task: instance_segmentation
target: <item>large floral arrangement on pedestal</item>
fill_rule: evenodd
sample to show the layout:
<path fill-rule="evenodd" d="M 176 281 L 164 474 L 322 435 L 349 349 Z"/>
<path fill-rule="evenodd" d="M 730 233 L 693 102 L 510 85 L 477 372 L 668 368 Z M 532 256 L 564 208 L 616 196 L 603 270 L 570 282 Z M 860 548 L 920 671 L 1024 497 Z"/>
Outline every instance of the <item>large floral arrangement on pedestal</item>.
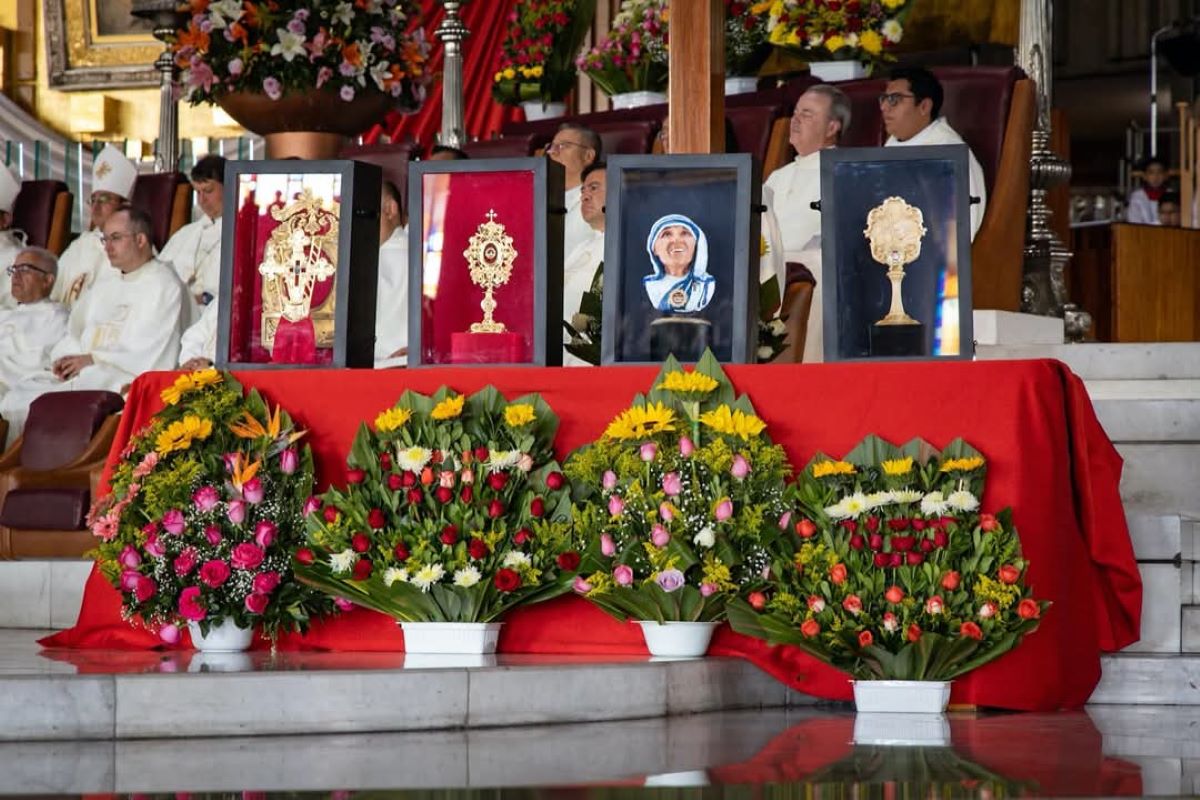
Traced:
<path fill-rule="evenodd" d="M 840 60 L 857 60 L 872 64 L 895 59 L 890 52 L 902 38 L 904 20 L 915 0 L 765 0 L 754 7 L 769 11 L 768 31 L 771 44 L 799 51 L 801 56 L 811 61 Z"/>
<path fill-rule="evenodd" d="M 668 0 L 624 0 L 605 39 L 578 58 L 576 64 L 608 95 L 639 91 L 664 92 L 668 84 Z"/>
<path fill-rule="evenodd" d="M 509 105 L 538 100 L 545 102 L 561 101 L 573 87 L 576 76 L 575 58 L 590 28 L 597 0 L 530 0 L 518 4 L 509 15 L 505 37 L 498 55 L 492 93 L 497 101 Z"/>
<path fill-rule="evenodd" d="M 726 74 L 732 76 L 755 76 L 766 60 L 771 50 L 771 44 L 768 39 L 770 18 L 763 3 L 756 4 L 747 0 L 724 0 L 725 10 L 725 50 Z"/>
<path fill-rule="evenodd" d="M 223 95 L 240 92 L 261 93 L 275 100 L 287 93 L 328 89 L 348 103 L 364 92 L 391 95 L 400 106 L 418 107 L 428 78 L 426 71 L 427 47 L 420 27 L 412 27 L 422 8 L 415 0 L 190 0 L 186 25 L 176 32 L 172 48 L 190 104 L 217 102 Z"/>
<path fill-rule="evenodd" d="M 899 449 L 872 435 L 841 461 L 818 455 L 796 480 L 800 505 L 791 536 L 774 540 L 778 586 L 730 602 L 729 619 L 735 630 L 776 643 L 792 644 L 859 679 L 948 681 L 997 658 L 1018 645 L 1023 636 L 1035 630 L 1049 603 L 1035 599 L 1025 580 L 1028 563 L 1022 556 L 1010 509 L 995 513 L 981 512 L 980 499 L 985 477 L 985 459 L 959 439 L 937 454 L 919 439 Z"/>
<path fill-rule="evenodd" d="M 670 621 L 710 621 L 723 619 L 729 597 L 766 587 L 771 578 L 770 544 L 788 522 L 785 478 L 791 473 L 784 451 L 765 435 L 765 426 L 745 396 L 737 398 L 714 356 L 707 352 L 692 372 L 685 372 L 673 358 L 668 360 L 648 397 L 640 396 L 610 424 L 598 440 L 572 454 L 565 466 L 576 492 L 575 529 L 584 559 L 573 589 L 619 619 Z"/>
<path fill-rule="evenodd" d="M 245 629 L 258 624 L 269 637 L 284 629 L 304 629 L 313 617 L 333 611 L 328 599 L 293 579 L 290 553 L 304 538 L 303 509 L 313 489 L 313 466 L 310 448 L 298 444 L 304 434 L 278 406 L 272 410 L 255 390 L 244 397 L 242 387 L 228 374 L 209 369 L 180 376 L 163 394 L 165 406 L 146 427 L 132 437 L 112 475 L 110 493 L 93 505 L 88 523 L 100 542 L 92 553 L 103 575 L 121 592 L 123 615 L 157 630 L 167 643 L 178 641 L 180 622 L 196 622 L 205 633 L 212 624 L 229 619 Z"/>
<path fill-rule="evenodd" d="M 308 516 L 309 543 L 296 552 L 297 573 L 307 582 L 343 600 L 379 611 L 403 622 L 491 622 L 518 605 L 548 599 L 568 590 L 580 557 L 571 548 L 569 490 L 552 452 L 558 418 L 537 394 L 508 401 L 491 386 L 467 398 L 444 387 L 431 397 L 406 391 L 395 406 L 380 413 L 371 427 L 361 426 L 348 457 L 347 485 L 329 489 Z"/>

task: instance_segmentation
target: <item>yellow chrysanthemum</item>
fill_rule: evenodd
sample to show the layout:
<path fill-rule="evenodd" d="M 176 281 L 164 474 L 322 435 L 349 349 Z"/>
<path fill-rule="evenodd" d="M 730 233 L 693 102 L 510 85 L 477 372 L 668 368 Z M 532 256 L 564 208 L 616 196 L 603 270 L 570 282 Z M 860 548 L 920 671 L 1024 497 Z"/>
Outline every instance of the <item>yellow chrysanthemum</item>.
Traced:
<path fill-rule="evenodd" d="M 882 52 L 883 46 L 883 37 L 879 34 L 872 30 L 866 30 L 859 36 L 859 45 L 865 51 L 873 55 L 877 55 Z"/>
<path fill-rule="evenodd" d="M 977 456 L 968 458 L 954 459 L 950 459 L 943 462 L 940 468 L 940 472 L 963 471 L 971 471 L 982 467 L 985 462 L 983 458 Z"/>
<path fill-rule="evenodd" d="M 459 395 L 455 397 L 449 397 L 438 403 L 431 412 L 431 417 L 436 420 L 443 420 L 455 418 L 461 415 L 463 408 L 465 397 L 464 395 Z"/>
<path fill-rule="evenodd" d="M 853 464 L 845 461 L 830 461 L 826 460 L 815 463 L 812 468 L 814 478 L 821 478 L 832 475 L 847 475 L 854 474 L 856 470 Z"/>
<path fill-rule="evenodd" d="M 886 475 L 895 477 L 909 474 L 912 470 L 913 466 L 913 457 L 907 457 L 905 458 L 884 460 L 881 464 L 882 469 Z"/>
<path fill-rule="evenodd" d="M 718 381 L 709 376 L 699 372 L 689 372 L 675 371 L 667 374 L 663 381 L 659 384 L 657 388 L 679 393 L 706 394 L 716 389 L 719 385 Z"/>
<path fill-rule="evenodd" d="M 494 82 L 499 82 L 503 79 L 503 75 L 500 71 L 496 72 L 494 78 Z"/>
<path fill-rule="evenodd" d="M 514 404 L 505 408 L 505 420 L 508 426 L 516 428 L 530 423 L 534 421 L 535 417 L 533 406 L 528 404 Z"/>
<path fill-rule="evenodd" d="M 604 433 L 605 437 L 623 440 L 641 438 L 658 433 L 675 430 L 675 412 L 660 402 L 643 406 L 634 406 L 623 412 L 609 424 Z"/>
<path fill-rule="evenodd" d="M 408 422 L 412 415 L 411 410 L 400 408 L 392 408 L 384 411 L 379 414 L 374 421 L 374 425 L 377 432 L 385 433 L 397 430 Z"/>
<path fill-rule="evenodd" d="M 181 420 L 172 423 L 156 438 L 156 450 L 160 456 L 165 456 L 171 452 L 188 449 L 194 441 L 208 438 L 212 431 L 212 421 L 193 415 L 187 415 Z"/>
<path fill-rule="evenodd" d="M 834 53 L 846 45 L 846 41 L 845 38 L 839 35 L 834 35 L 825 40 L 825 47 L 830 53 Z"/>
<path fill-rule="evenodd" d="M 536 65 L 531 70 L 533 77 L 542 77 L 544 73 L 544 69 L 542 65 Z"/>
<path fill-rule="evenodd" d="M 516 74 L 515 70 L 510 67 L 505 69 L 502 73 L 504 78 L 511 80 L 515 78 Z"/>
<path fill-rule="evenodd" d="M 746 440 L 756 437 L 765 429 L 765 422 L 756 416 L 746 413 L 723 404 L 717 408 L 702 414 L 699 419 L 703 424 L 719 433 L 734 435 Z"/>

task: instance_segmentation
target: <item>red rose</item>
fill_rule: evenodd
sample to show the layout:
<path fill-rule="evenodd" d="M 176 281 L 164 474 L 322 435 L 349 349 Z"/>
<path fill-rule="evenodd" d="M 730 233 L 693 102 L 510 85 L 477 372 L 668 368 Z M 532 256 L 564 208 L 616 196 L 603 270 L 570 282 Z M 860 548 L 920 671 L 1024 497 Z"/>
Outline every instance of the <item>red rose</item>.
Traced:
<path fill-rule="evenodd" d="M 919 548 L 921 552 L 926 553 L 931 552 L 934 548 L 934 542 L 929 539 L 923 539 L 920 543 Z"/>
<path fill-rule="evenodd" d="M 515 543 L 519 545 L 523 544 L 532 539 L 533 537 L 532 531 L 528 528 L 521 528 L 515 533 L 513 538 Z"/>
<path fill-rule="evenodd" d="M 903 599 L 905 595 L 904 591 L 899 586 L 893 585 L 886 590 L 885 595 L 885 599 L 892 604 L 899 604 Z"/>
<path fill-rule="evenodd" d="M 347 472 L 347 481 L 351 484 L 361 484 L 365 479 L 366 474 L 364 470 L 355 468 L 357 469 L 349 469 Z"/>
<path fill-rule="evenodd" d="M 890 540 L 892 552 L 906 552 L 912 549 L 915 543 L 915 537 L 909 536 L 893 536 Z"/>
<path fill-rule="evenodd" d="M 1016 583 L 1020 576 L 1020 570 L 1016 567 L 1010 564 L 1005 564 L 1000 567 L 998 571 L 999 580 L 1003 583 L 1012 585 Z"/>
<path fill-rule="evenodd" d="M 579 554 L 573 551 L 568 551 L 560 554 L 557 558 L 556 562 L 560 570 L 567 571 L 574 571 L 578 569 L 581 560 Z"/>
<path fill-rule="evenodd" d="M 366 553 L 370 548 L 371 540 L 366 534 L 360 532 L 353 535 L 351 539 L 351 549 L 358 553 Z"/>
<path fill-rule="evenodd" d="M 911 524 L 914 531 L 918 531 L 919 532 L 925 530 L 928 524 L 925 520 L 917 518 L 911 519 Z"/>
<path fill-rule="evenodd" d="M 370 527 L 377 530 L 385 527 L 386 523 L 386 516 L 382 509 L 374 508 L 369 512 L 367 520 Z"/>
<path fill-rule="evenodd" d="M 509 479 L 508 474 L 503 472 L 493 472 L 488 476 L 487 481 L 488 485 L 495 491 L 500 491 L 504 489 Z"/>
<path fill-rule="evenodd" d="M 960 627 L 960 636 L 977 640 L 981 640 L 983 637 L 982 629 L 975 623 L 971 621 L 964 621 Z"/>
<path fill-rule="evenodd" d="M 442 504 L 446 504 L 452 501 L 454 494 L 453 489 L 443 486 L 439 486 L 434 492 L 435 499 Z"/>
<path fill-rule="evenodd" d="M 459 532 L 456 526 L 451 524 L 445 526 L 442 530 L 439 538 L 442 543 L 447 546 L 454 546 L 458 540 Z"/>
<path fill-rule="evenodd" d="M 269 595 L 261 593 L 254 592 L 246 596 L 244 604 L 248 612 L 261 615 L 266 609 L 269 604 L 270 599 Z"/>
<path fill-rule="evenodd" d="M 802 538 L 811 538 L 817 531 L 816 525 L 808 519 L 802 519 L 795 524 L 795 532 Z"/>
<path fill-rule="evenodd" d="M 815 619 L 808 619 L 800 626 L 800 630 L 803 635 L 810 638 L 817 636 L 821 630 L 820 626 Z"/>
<path fill-rule="evenodd" d="M 520 587 L 521 583 L 520 575 L 515 570 L 508 568 L 502 568 L 496 574 L 494 580 L 494 584 L 497 589 L 502 592 L 511 592 Z"/>
<path fill-rule="evenodd" d="M 400 475 L 400 485 L 405 488 L 415 486 L 417 479 L 415 474 L 411 471 L 405 470 Z"/>
<path fill-rule="evenodd" d="M 941 580 L 941 587 L 949 591 L 952 591 L 958 588 L 961 578 L 960 573 L 952 570 L 945 573 Z"/>
<path fill-rule="evenodd" d="M 874 565 L 878 568 L 887 568 L 890 563 L 890 555 L 885 553 L 875 553 L 873 561 Z"/>
<path fill-rule="evenodd" d="M 545 512 L 545 505 L 543 499 L 539 497 L 535 497 L 530 504 L 530 515 L 536 518 L 541 518 Z"/>
<path fill-rule="evenodd" d="M 230 577 L 231 571 L 229 566 L 224 560 L 214 559 L 203 564 L 200 568 L 199 573 L 199 577 L 202 582 L 211 588 L 217 588 L 224 584 L 226 580 Z"/>
<path fill-rule="evenodd" d="M 921 564 L 924 560 L 924 555 L 918 552 L 907 552 L 905 555 L 905 561 L 908 566 L 915 566 Z"/>
<path fill-rule="evenodd" d="M 980 515 L 980 527 L 983 532 L 994 532 L 1000 528 L 999 520 L 992 514 L 984 513 Z"/>
<path fill-rule="evenodd" d="M 880 525 L 880 521 L 878 517 L 872 516 L 867 518 L 866 522 L 866 526 L 869 532 L 873 534 L 877 532 Z"/>
<path fill-rule="evenodd" d="M 487 545 L 482 539 L 476 538 L 472 538 L 468 544 L 467 550 L 469 555 L 472 559 L 479 560 L 486 558 L 490 551 Z"/>
<path fill-rule="evenodd" d="M 894 568 L 902 565 L 904 560 L 904 554 L 897 552 L 890 553 L 889 562 L 889 566 Z"/>
<path fill-rule="evenodd" d="M 444 455 L 440 449 L 434 449 L 431 454 L 431 462 L 435 464 L 441 464 L 444 460 Z"/>
<path fill-rule="evenodd" d="M 414 487 L 407 492 L 406 499 L 409 505 L 414 505 L 420 503 L 423 497 L 423 495 L 420 489 Z"/>
<path fill-rule="evenodd" d="M 860 648 L 864 648 L 870 647 L 873 643 L 873 636 L 871 632 L 864 630 L 858 634 L 858 643 Z"/>
<path fill-rule="evenodd" d="M 464 503 L 470 503 L 473 498 L 473 486 L 467 485 L 463 486 L 459 494 L 460 501 Z"/>
<path fill-rule="evenodd" d="M 397 562 L 402 562 L 408 559 L 410 555 L 410 553 L 404 542 L 398 542 L 394 548 L 393 553 Z"/>
<path fill-rule="evenodd" d="M 403 481 L 401 475 L 394 473 L 390 473 L 387 477 L 387 485 L 390 490 L 395 491 L 399 491 L 403 486 Z"/>
<path fill-rule="evenodd" d="M 857 616 L 862 610 L 862 600 L 856 595 L 851 594 L 844 599 L 842 605 L 847 612 Z"/>
<path fill-rule="evenodd" d="M 370 577 L 372 570 L 372 564 L 369 559 L 363 558 L 356 562 L 353 568 L 352 580 L 359 581 L 364 581 Z"/>
<path fill-rule="evenodd" d="M 305 565 L 310 565 L 314 563 L 315 559 L 315 555 L 311 549 L 307 548 L 301 548 L 295 552 L 295 558 L 298 563 Z"/>
<path fill-rule="evenodd" d="M 323 518 L 326 523 L 333 524 L 337 522 L 339 515 L 338 508 L 331 506 L 326 506 L 323 510 Z"/>
<path fill-rule="evenodd" d="M 853 520 L 843 520 L 840 525 L 843 529 L 850 533 L 856 532 L 858 528 L 858 524 Z"/>
<path fill-rule="evenodd" d="M 939 529 L 935 533 L 933 541 L 935 547 L 940 548 L 946 547 L 948 543 L 948 534 L 943 530 Z"/>
<path fill-rule="evenodd" d="M 832 566 L 830 570 L 830 580 L 835 584 L 839 585 L 845 582 L 847 575 L 847 571 L 845 565 L 840 563 Z"/>
<path fill-rule="evenodd" d="M 959 521 L 955 518 L 950 516 L 942 516 L 935 524 L 939 526 L 944 529 L 950 525 L 955 524 Z"/>
<path fill-rule="evenodd" d="M 921 638 L 922 632 L 918 625 L 914 624 L 909 625 L 906 631 L 905 637 L 910 642 L 917 642 Z"/>
<path fill-rule="evenodd" d="M 565 482 L 565 477 L 562 472 L 555 471 L 548 474 L 545 479 L 545 484 L 548 489 L 553 491 L 561 489 Z"/>
<path fill-rule="evenodd" d="M 909 526 L 909 520 L 906 518 L 890 519 L 887 524 L 889 529 L 894 532 L 901 532 L 907 530 Z"/>
<path fill-rule="evenodd" d="M 481 462 L 486 461 L 489 455 L 489 452 L 487 448 L 482 446 L 474 449 L 473 454 L 475 459 Z"/>
<path fill-rule="evenodd" d="M 747 597 L 747 601 L 753 609 L 760 611 L 764 609 L 766 605 L 767 599 L 764 593 L 757 591 L 749 593 Z"/>
<path fill-rule="evenodd" d="M 871 549 L 877 551 L 882 550 L 884 542 L 882 535 L 878 534 L 870 535 L 868 542 Z"/>
<path fill-rule="evenodd" d="M 858 534 L 851 536 L 848 543 L 851 548 L 855 550 L 859 550 L 863 549 L 865 542 L 864 538 Z"/>
<path fill-rule="evenodd" d="M 382 471 L 388 471 L 392 469 L 393 464 L 391 454 L 386 452 L 380 454 L 379 459 L 379 465 Z"/>
<path fill-rule="evenodd" d="M 1040 606 L 1034 599 L 1022 599 L 1018 606 L 1017 613 L 1023 619 L 1036 619 L 1040 617 Z"/>
<path fill-rule="evenodd" d="M 497 499 L 493 499 L 488 506 L 487 512 L 490 518 L 494 519 L 504 514 L 505 508 L 504 503 Z"/>

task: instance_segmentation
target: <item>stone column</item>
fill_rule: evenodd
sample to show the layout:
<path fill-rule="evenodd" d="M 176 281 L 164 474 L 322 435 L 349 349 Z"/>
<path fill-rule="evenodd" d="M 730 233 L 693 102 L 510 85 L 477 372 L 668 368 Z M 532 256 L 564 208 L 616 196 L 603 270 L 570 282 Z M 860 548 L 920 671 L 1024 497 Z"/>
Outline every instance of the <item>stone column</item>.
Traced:
<path fill-rule="evenodd" d="M 458 15 L 466 0 L 444 0 L 445 16 L 433 34 L 443 43 L 444 51 L 442 91 L 443 95 L 442 123 L 438 139 L 440 144 L 457 148 L 462 147 L 466 140 L 464 129 L 463 66 L 462 43 L 470 33 Z"/>
<path fill-rule="evenodd" d="M 187 16 L 178 10 L 180 5 L 177 0 L 133 0 L 131 15 L 151 21 L 154 25 L 153 36 L 164 43 L 164 51 L 154 63 L 160 74 L 160 119 L 158 140 L 155 156 L 155 171 L 160 172 L 177 171 L 180 153 L 178 129 L 178 72 L 170 48 L 178 28 Z"/>

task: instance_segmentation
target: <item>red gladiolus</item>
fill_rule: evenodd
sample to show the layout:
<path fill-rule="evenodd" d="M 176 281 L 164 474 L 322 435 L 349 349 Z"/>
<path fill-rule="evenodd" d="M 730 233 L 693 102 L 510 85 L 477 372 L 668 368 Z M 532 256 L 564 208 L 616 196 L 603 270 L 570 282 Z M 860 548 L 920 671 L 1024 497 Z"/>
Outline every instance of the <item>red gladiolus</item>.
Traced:
<path fill-rule="evenodd" d="M 924 555 L 918 552 L 907 552 L 905 555 L 906 564 L 910 566 L 915 566 L 924 562 Z"/>
<path fill-rule="evenodd" d="M 408 491 L 406 498 L 408 503 L 412 505 L 420 503 L 423 497 L 423 495 L 420 489 L 414 487 Z"/>
<path fill-rule="evenodd" d="M 337 522 L 339 515 L 337 508 L 332 506 L 326 506 L 323 510 L 323 518 L 326 523 L 333 524 Z"/>
<path fill-rule="evenodd" d="M 305 565 L 310 565 L 314 563 L 315 559 L 315 555 L 311 549 L 307 548 L 301 548 L 295 552 L 295 558 L 298 563 Z"/>
<path fill-rule="evenodd" d="M 887 524 L 889 529 L 894 532 L 901 532 L 907 530 L 909 526 L 909 520 L 906 518 L 890 519 Z"/>
<path fill-rule="evenodd" d="M 366 474 L 364 470 L 355 468 L 347 471 L 347 482 L 351 484 L 361 484 L 365 479 Z"/>
<path fill-rule="evenodd" d="M 559 569 L 568 572 L 577 570 L 580 564 L 580 555 L 572 550 L 559 554 L 556 560 Z"/>
<path fill-rule="evenodd" d="M 960 627 L 960 635 L 964 637 L 979 640 L 983 639 L 983 633 L 981 629 L 976 623 L 969 621 L 964 621 Z"/>
<path fill-rule="evenodd" d="M 372 564 L 370 560 L 364 558 L 356 562 L 353 568 L 352 580 L 359 581 L 363 581 L 370 577 L 372 570 Z"/>
<path fill-rule="evenodd" d="M 847 571 L 845 565 L 840 563 L 832 566 L 830 570 L 830 580 L 835 584 L 839 585 L 845 583 L 847 576 Z"/>
<path fill-rule="evenodd" d="M 890 564 L 891 559 L 889 554 L 883 553 L 875 553 L 873 560 L 874 565 L 878 568 L 887 568 Z"/>
<path fill-rule="evenodd" d="M 1023 619 L 1036 619 L 1040 617 L 1040 606 L 1034 599 L 1022 599 L 1018 606 L 1017 613 Z"/>
<path fill-rule="evenodd" d="M 458 540 L 459 531 L 457 527 L 453 525 L 448 525 L 443 528 L 439 538 L 441 542 L 447 546 L 454 546 Z"/>
<path fill-rule="evenodd" d="M 904 591 L 899 586 L 893 585 L 886 590 L 885 595 L 885 599 L 892 604 L 899 604 L 904 599 L 905 595 Z"/>
<path fill-rule="evenodd" d="M 497 573 L 494 579 L 494 585 L 500 591 L 505 593 L 514 591 L 521 586 L 521 579 L 519 573 L 512 569 L 508 568 L 502 568 Z"/>
<path fill-rule="evenodd" d="M 765 594 L 758 591 L 748 593 L 747 601 L 753 609 L 760 611 L 764 609 L 766 605 L 767 599 Z"/>
<path fill-rule="evenodd" d="M 960 573 L 952 570 L 946 573 L 941 580 L 941 587 L 949 591 L 952 591 L 958 588 L 961 578 Z"/>
<path fill-rule="evenodd" d="M 807 519 L 802 519 L 795 524 L 795 532 L 802 538 L 811 538 L 817 531 L 816 525 L 811 521 Z"/>
<path fill-rule="evenodd" d="M 439 486 L 434 492 L 435 499 L 442 504 L 446 504 L 452 501 L 454 494 L 453 489 L 443 486 Z"/>
<path fill-rule="evenodd" d="M 1020 576 L 1020 570 L 1016 567 L 1010 564 L 1005 564 L 1000 567 L 998 571 L 999 580 L 1003 583 L 1012 585 L 1016 583 Z"/>
<path fill-rule="evenodd" d="M 379 459 L 379 465 L 382 471 L 388 471 L 392 469 L 393 463 L 391 453 L 385 452 L 380 454 Z"/>
<path fill-rule="evenodd" d="M 923 539 L 920 543 L 919 548 L 921 552 L 926 553 L 931 552 L 934 548 L 934 542 L 929 539 Z"/>
<path fill-rule="evenodd" d="M 459 494 L 460 501 L 464 503 L 470 503 L 473 498 L 473 486 L 467 485 L 462 487 Z"/>
<path fill-rule="evenodd" d="M 514 535 L 513 539 L 516 544 L 521 545 L 533 539 L 532 531 L 528 528 L 520 528 Z"/>
<path fill-rule="evenodd" d="M 407 560 L 411 554 L 404 542 L 398 542 L 394 548 L 393 553 L 397 562 L 402 562 Z"/>
<path fill-rule="evenodd" d="M 863 549 L 865 542 L 864 538 L 858 534 L 851 536 L 848 543 L 851 548 L 855 550 L 859 550 Z"/>
<path fill-rule="evenodd" d="M 882 550 L 884 542 L 882 535 L 878 534 L 874 534 L 869 537 L 868 543 L 871 549 L 877 551 Z"/>
<path fill-rule="evenodd" d="M 546 487 L 550 490 L 558 490 L 562 488 L 565 483 L 565 476 L 560 472 L 556 471 L 548 474 L 545 479 Z"/>
<path fill-rule="evenodd" d="M 914 624 L 910 624 L 906 630 L 906 639 L 910 642 L 917 642 L 921 638 L 922 632 L 918 625 Z"/>
<path fill-rule="evenodd" d="M 893 536 L 890 541 L 892 552 L 906 552 L 912 549 L 915 543 L 915 537 L 909 536 Z"/>
<path fill-rule="evenodd" d="M 911 523 L 913 530 L 919 532 L 925 530 L 928 524 L 925 520 L 917 518 L 911 519 Z"/>
<path fill-rule="evenodd" d="M 903 565 L 904 560 L 904 554 L 896 552 L 890 553 L 889 566 L 895 568 Z"/>
<path fill-rule="evenodd" d="M 368 525 L 372 528 L 377 530 L 385 527 L 386 523 L 386 516 L 383 510 L 378 508 L 372 508 L 368 515 Z"/>
<path fill-rule="evenodd" d="M 933 541 L 935 547 L 940 548 L 946 547 L 948 543 L 948 535 L 944 530 L 938 529 L 935 534 Z"/>
<path fill-rule="evenodd" d="M 541 518 L 545 512 L 545 505 L 543 499 L 539 497 L 535 497 L 530 504 L 530 515 L 535 518 Z"/>
<path fill-rule="evenodd" d="M 1000 528 L 999 520 L 992 514 L 984 513 L 980 515 L 980 527 L 983 532 L 994 532 Z"/>
<path fill-rule="evenodd" d="M 858 635 L 858 643 L 860 648 L 864 648 L 870 647 L 873 643 L 873 634 L 869 631 L 861 631 Z"/>
<path fill-rule="evenodd" d="M 815 619 L 808 619 L 800 626 L 800 630 L 803 635 L 810 638 L 817 636 L 821 630 L 820 626 Z"/>
<path fill-rule="evenodd" d="M 487 545 L 482 539 L 476 538 L 472 538 L 469 542 L 467 548 L 468 554 L 472 559 L 479 560 L 486 558 L 490 551 Z"/>
<path fill-rule="evenodd" d="M 399 491 L 403 486 L 403 479 L 399 474 L 391 473 L 387 477 L 387 485 L 390 490 L 395 491 Z"/>
<path fill-rule="evenodd" d="M 493 499 L 488 506 L 487 512 L 489 517 L 494 519 L 504 514 L 505 508 L 504 503 L 497 499 Z"/>
<path fill-rule="evenodd" d="M 364 553 L 368 551 L 371 543 L 370 538 L 365 534 L 360 532 L 354 534 L 351 539 L 351 549 L 358 553 Z"/>
<path fill-rule="evenodd" d="M 493 472 L 488 476 L 487 481 L 488 485 L 495 491 L 500 491 L 504 489 L 507 484 L 509 477 L 507 473 L 499 472 Z"/>

